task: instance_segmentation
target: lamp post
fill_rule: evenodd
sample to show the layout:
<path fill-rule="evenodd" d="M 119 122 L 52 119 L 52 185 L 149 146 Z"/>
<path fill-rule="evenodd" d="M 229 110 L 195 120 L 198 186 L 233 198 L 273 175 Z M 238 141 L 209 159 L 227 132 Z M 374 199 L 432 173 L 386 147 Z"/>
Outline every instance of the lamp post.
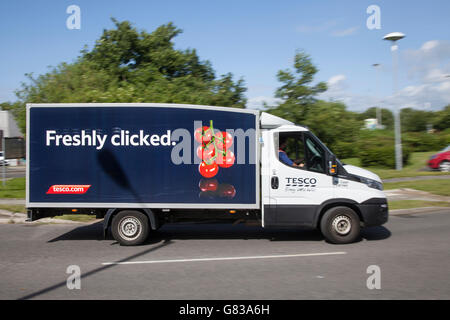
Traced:
<path fill-rule="evenodd" d="M 397 71 L 398 65 L 398 50 L 397 41 L 405 37 L 405 34 L 398 32 L 394 32 L 388 34 L 383 37 L 383 40 L 387 40 L 392 42 L 391 50 L 392 54 L 393 64 L 393 90 L 394 94 L 397 93 L 398 85 Z M 402 170 L 402 148 L 401 139 L 400 116 L 400 108 L 396 108 L 394 111 L 394 116 L 395 138 L 395 150 L 396 166 L 396 170 Z"/>
<path fill-rule="evenodd" d="M 377 126 L 380 130 L 381 129 L 382 123 L 381 113 L 381 109 L 378 102 L 376 109 Z M 378 92 L 378 77 L 379 79 L 378 70 L 381 64 L 376 63 L 372 65 L 375 68 L 376 72 L 376 80 L 375 78 L 376 86 L 376 95 Z"/>

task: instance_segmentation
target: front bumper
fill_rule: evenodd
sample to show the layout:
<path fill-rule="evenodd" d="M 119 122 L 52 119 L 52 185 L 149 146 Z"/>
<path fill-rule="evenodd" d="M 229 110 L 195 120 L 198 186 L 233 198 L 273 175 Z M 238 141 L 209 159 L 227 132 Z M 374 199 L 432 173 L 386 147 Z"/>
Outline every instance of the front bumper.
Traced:
<path fill-rule="evenodd" d="M 374 226 L 378 226 L 382 225 L 388 221 L 388 206 L 386 198 L 373 198 L 368 200 L 367 200 L 360 204 L 359 207 L 363 220 L 364 226 L 367 227 Z"/>

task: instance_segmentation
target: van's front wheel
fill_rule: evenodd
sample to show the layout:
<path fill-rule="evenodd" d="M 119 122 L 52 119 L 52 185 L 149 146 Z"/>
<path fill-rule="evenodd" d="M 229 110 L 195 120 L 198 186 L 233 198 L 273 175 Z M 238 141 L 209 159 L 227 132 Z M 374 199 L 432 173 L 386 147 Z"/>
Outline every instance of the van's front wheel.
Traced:
<path fill-rule="evenodd" d="M 142 213 L 138 211 L 129 210 L 125 210 L 120 212 L 113 217 L 111 228 L 112 234 L 115 240 L 119 242 L 122 245 L 127 246 L 138 245 L 143 243 L 147 239 L 149 232 L 149 227 L 148 218 Z"/>
<path fill-rule="evenodd" d="M 339 244 L 344 244 L 354 242 L 360 235 L 360 220 L 357 214 L 350 208 L 341 206 L 332 208 L 326 211 L 321 220 L 320 224 L 320 228 L 322 233 L 327 240 L 332 243 Z"/>

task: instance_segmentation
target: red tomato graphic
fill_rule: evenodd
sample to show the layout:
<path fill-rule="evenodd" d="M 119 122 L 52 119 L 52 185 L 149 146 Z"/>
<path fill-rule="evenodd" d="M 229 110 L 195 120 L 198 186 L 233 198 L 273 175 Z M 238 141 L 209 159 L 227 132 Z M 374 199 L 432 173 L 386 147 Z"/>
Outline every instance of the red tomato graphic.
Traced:
<path fill-rule="evenodd" d="M 203 177 L 207 178 L 211 178 L 215 176 L 218 172 L 219 168 L 217 164 L 215 162 L 210 164 L 208 164 L 203 161 L 199 166 L 199 172 Z"/>
<path fill-rule="evenodd" d="M 234 164 L 235 160 L 235 156 L 233 152 L 228 150 L 228 151 L 225 152 L 225 156 L 222 152 L 219 152 L 217 156 L 216 161 L 219 166 L 220 167 L 224 168 L 228 168 L 232 166 Z"/>
<path fill-rule="evenodd" d="M 215 149 L 213 144 L 209 144 L 207 145 L 199 145 L 196 153 L 197 157 L 205 161 L 209 161 L 215 154 Z"/>
<path fill-rule="evenodd" d="M 194 133 L 194 137 L 197 142 L 202 143 L 208 143 L 212 138 L 212 132 L 210 128 L 206 126 L 202 126 L 204 127 L 197 128 Z"/>
<path fill-rule="evenodd" d="M 215 143 L 218 149 L 222 150 L 226 150 L 230 148 L 233 142 L 233 137 L 230 133 L 223 131 L 224 132 L 219 132 L 215 134 Z"/>

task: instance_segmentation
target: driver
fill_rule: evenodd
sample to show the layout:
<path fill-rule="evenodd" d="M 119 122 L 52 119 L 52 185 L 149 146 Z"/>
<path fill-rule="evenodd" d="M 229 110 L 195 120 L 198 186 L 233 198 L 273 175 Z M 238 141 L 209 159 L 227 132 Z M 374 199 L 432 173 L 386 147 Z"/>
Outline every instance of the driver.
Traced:
<path fill-rule="evenodd" d="M 283 139 L 281 139 L 279 145 L 279 160 L 284 163 L 290 166 L 302 168 L 304 167 L 304 163 L 302 162 L 298 163 L 298 164 L 291 160 L 287 155 L 285 151 L 287 144 L 287 139 L 285 138 Z"/>

